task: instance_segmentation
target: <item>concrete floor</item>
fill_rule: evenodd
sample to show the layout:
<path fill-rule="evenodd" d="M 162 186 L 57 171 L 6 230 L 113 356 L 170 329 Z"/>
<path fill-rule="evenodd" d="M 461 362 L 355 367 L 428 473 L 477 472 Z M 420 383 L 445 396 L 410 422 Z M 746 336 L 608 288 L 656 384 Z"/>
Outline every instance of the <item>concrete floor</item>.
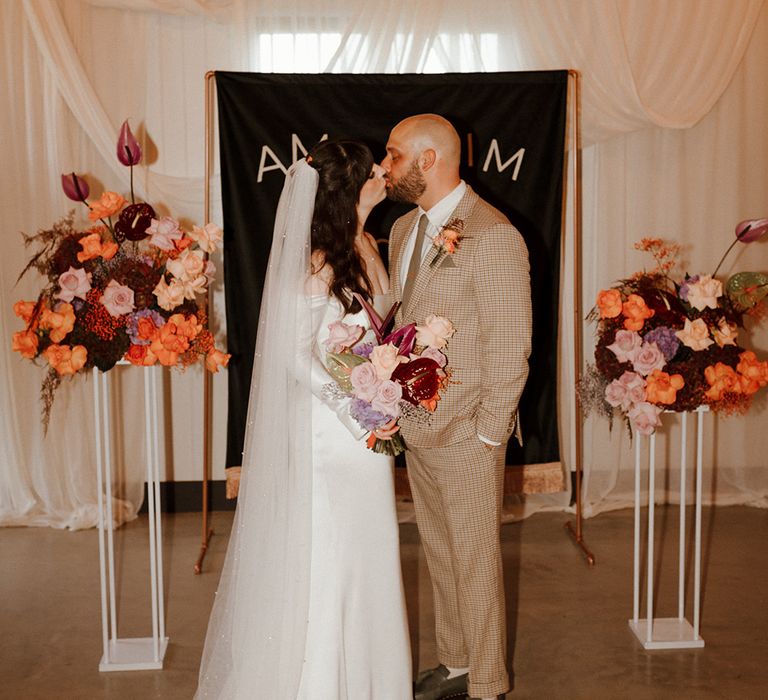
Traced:
<path fill-rule="evenodd" d="M 589 568 L 563 527 L 568 517 L 562 513 L 539 513 L 520 523 L 504 525 L 502 535 L 506 575 L 510 645 L 515 687 L 510 697 L 544 699 L 646 698 L 747 699 L 768 698 L 768 511 L 741 507 L 704 509 L 701 634 L 707 645 L 699 650 L 645 651 L 630 632 L 627 622 L 632 613 L 632 511 L 607 513 L 585 522 L 584 538 L 596 557 L 596 566 Z M 0 698 L 16 700 L 95 698 L 146 699 L 192 698 L 208 615 L 226 545 L 232 513 L 216 513 L 213 520 L 216 530 L 202 575 L 192 574 L 200 543 L 198 514 L 164 516 L 166 615 L 170 643 L 163 671 L 98 673 L 101 644 L 97 537 L 95 531 L 66 532 L 42 528 L 0 528 Z M 117 531 L 120 592 L 119 637 L 142 637 L 151 634 L 149 626 L 146 549 L 148 520 L 141 518 Z M 402 557 L 416 668 L 435 664 L 430 587 L 415 525 L 401 524 Z M 676 509 L 658 508 L 656 521 L 662 560 L 657 577 L 657 617 L 676 616 L 677 568 Z"/>

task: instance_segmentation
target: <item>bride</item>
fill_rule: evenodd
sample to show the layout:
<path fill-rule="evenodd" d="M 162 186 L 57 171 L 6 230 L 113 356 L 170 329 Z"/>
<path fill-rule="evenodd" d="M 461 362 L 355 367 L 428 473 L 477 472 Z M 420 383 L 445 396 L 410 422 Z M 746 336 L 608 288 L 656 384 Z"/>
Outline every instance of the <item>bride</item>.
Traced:
<path fill-rule="evenodd" d="M 352 141 L 323 141 L 289 169 L 279 204 L 259 321 L 238 503 L 228 550 L 208 628 L 196 698 L 267 698 L 274 700 L 403 700 L 412 697 L 409 642 L 400 567 L 392 459 L 365 448 L 364 432 L 350 416 L 347 399 L 330 397 L 322 388 L 332 382 L 323 363 L 330 324 L 336 321 L 368 327 L 367 317 L 351 294 L 355 291 L 375 304 L 384 301 L 389 282 L 374 239 L 363 230 L 369 211 L 386 196 L 382 171 L 365 145 Z M 378 437 L 387 439 L 398 429 L 392 424 L 376 432 Z"/>

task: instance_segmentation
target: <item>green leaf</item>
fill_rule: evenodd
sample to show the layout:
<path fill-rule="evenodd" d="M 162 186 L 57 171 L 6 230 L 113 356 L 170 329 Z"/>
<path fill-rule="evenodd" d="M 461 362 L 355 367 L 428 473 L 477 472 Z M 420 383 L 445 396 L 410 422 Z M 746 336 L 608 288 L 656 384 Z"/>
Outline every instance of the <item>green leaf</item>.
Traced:
<path fill-rule="evenodd" d="M 350 392 L 352 388 L 350 377 L 351 370 L 356 366 L 368 361 L 365 358 L 350 352 L 344 353 L 327 353 L 326 357 L 326 361 L 328 372 L 344 391 Z"/>
<path fill-rule="evenodd" d="M 763 300 L 768 294 L 768 275 L 756 272 L 741 272 L 733 275 L 729 278 L 726 284 L 726 293 L 731 300 L 739 307 L 745 310 L 751 309 Z"/>

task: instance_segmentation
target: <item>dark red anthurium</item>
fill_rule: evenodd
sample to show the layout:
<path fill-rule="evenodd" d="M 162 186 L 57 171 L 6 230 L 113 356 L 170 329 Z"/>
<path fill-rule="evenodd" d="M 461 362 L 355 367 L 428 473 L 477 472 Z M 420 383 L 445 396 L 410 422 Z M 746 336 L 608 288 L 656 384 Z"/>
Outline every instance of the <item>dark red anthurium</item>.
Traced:
<path fill-rule="evenodd" d="M 130 166 L 138 164 L 141 158 L 141 149 L 136 139 L 131 131 L 127 119 L 122 124 L 117 144 L 117 156 L 119 161 L 126 166 Z"/>
<path fill-rule="evenodd" d="M 140 241 L 147 237 L 146 231 L 151 224 L 151 220 L 156 217 L 155 211 L 149 204 L 143 203 L 127 205 L 121 212 L 117 221 L 114 227 L 117 236 L 133 241 Z"/>
<path fill-rule="evenodd" d="M 73 172 L 69 174 L 61 174 L 62 187 L 66 196 L 74 201 L 85 202 L 89 194 L 89 187 L 86 180 Z"/>
<path fill-rule="evenodd" d="M 402 386 L 402 398 L 414 405 L 418 405 L 422 401 L 433 399 L 438 392 L 440 381 L 438 373 L 440 368 L 437 362 L 430 358 L 420 357 L 409 362 L 400 364 L 393 372 L 391 378 Z"/>

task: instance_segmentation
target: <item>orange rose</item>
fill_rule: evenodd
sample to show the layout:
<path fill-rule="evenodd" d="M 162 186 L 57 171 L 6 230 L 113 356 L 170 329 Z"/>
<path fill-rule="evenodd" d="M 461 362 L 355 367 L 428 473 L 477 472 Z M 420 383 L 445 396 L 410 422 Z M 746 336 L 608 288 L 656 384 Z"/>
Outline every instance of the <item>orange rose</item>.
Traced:
<path fill-rule="evenodd" d="M 205 363 L 206 369 L 213 373 L 218 372 L 218 367 L 226 367 L 231 356 L 231 355 L 223 352 L 215 348 L 213 348 L 207 353 Z"/>
<path fill-rule="evenodd" d="M 105 242 L 102 246 L 101 252 L 101 256 L 104 260 L 108 260 L 112 259 L 119 249 L 119 246 L 114 242 Z"/>
<path fill-rule="evenodd" d="M 679 374 L 670 375 L 667 373 L 655 368 L 646 379 L 646 398 L 648 402 L 659 404 L 671 404 L 675 402 L 676 398 L 676 392 L 681 389 L 685 383 L 683 377 Z"/>
<path fill-rule="evenodd" d="M 189 346 L 189 340 L 184 334 L 177 334 L 178 329 L 176 323 L 171 320 L 178 316 L 183 319 L 182 315 L 178 314 L 171 317 L 167 323 L 159 329 L 150 346 L 151 351 L 155 354 L 161 364 L 168 366 L 173 366 L 177 364 L 179 355 L 185 352 Z"/>
<path fill-rule="evenodd" d="M 158 329 L 152 319 L 148 317 L 139 317 L 137 324 L 137 334 L 140 339 L 149 340 L 153 339 Z"/>
<path fill-rule="evenodd" d="M 50 330 L 49 337 L 53 343 L 59 343 L 73 330 L 75 322 L 75 316 L 73 306 L 68 303 L 62 303 L 57 306 L 56 312 L 48 309 L 44 309 L 40 317 L 40 328 L 44 330 Z"/>
<path fill-rule="evenodd" d="M 85 347 L 81 345 L 77 345 L 72 348 L 66 345 L 55 345 L 49 345 L 43 353 L 51 366 L 57 371 L 59 375 L 70 375 L 75 373 L 81 369 L 85 364 L 87 357 L 87 351 Z"/>
<path fill-rule="evenodd" d="M 107 260 L 111 259 L 116 254 L 118 247 L 116 243 L 112 242 L 103 242 L 101 236 L 97 231 L 81 238 L 79 242 L 83 249 L 82 251 L 77 253 L 77 257 L 78 261 L 83 262 L 97 257 L 101 257 Z"/>
<path fill-rule="evenodd" d="M 36 306 L 36 302 L 32 301 L 22 301 L 20 300 L 14 304 L 13 309 L 15 314 L 27 324 L 29 324 Z"/>
<path fill-rule="evenodd" d="M 731 367 L 720 362 L 712 366 L 708 366 L 705 370 L 705 378 L 710 385 L 710 389 L 705 392 L 705 398 L 711 401 L 717 401 L 721 399 L 723 394 L 727 392 L 736 393 L 741 393 L 740 389 L 740 385 L 737 373 Z"/>
<path fill-rule="evenodd" d="M 643 327 L 645 319 L 652 317 L 655 312 L 648 308 L 643 298 L 636 294 L 630 294 L 627 301 L 622 304 L 622 312 L 625 317 L 624 329 L 638 331 Z"/>
<path fill-rule="evenodd" d="M 203 329 L 202 324 L 198 323 L 196 316 L 192 315 L 186 316 L 182 314 L 173 314 L 168 320 L 168 324 L 173 324 L 176 328 L 175 333 L 191 340 L 195 338 Z"/>
<path fill-rule="evenodd" d="M 24 330 L 13 334 L 13 350 L 19 352 L 24 357 L 28 359 L 32 359 L 37 356 L 39 339 L 36 333 L 31 330 Z"/>
<path fill-rule="evenodd" d="M 99 200 L 90 204 L 91 210 L 88 216 L 91 221 L 96 221 L 100 219 L 107 218 L 120 211 L 127 202 L 122 196 L 114 192 L 106 191 L 101 196 Z"/>
<path fill-rule="evenodd" d="M 600 318 L 614 318 L 618 316 L 622 313 L 622 301 L 620 291 L 613 289 L 599 291 L 597 299 L 597 305 L 600 311 Z"/>
<path fill-rule="evenodd" d="M 751 394 L 756 392 L 762 386 L 768 385 L 768 361 L 764 362 L 758 360 L 754 352 L 750 351 L 744 351 L 739 356 L 740 360 L 736 368 L 740 376 L 740 385 L 743 393 Z"/>
<path fill-rule="evenodd" d="M 124 357 L 132 364 L 138 366 L 150 366 L 155 364 L 158 358 L 153 353 L 148 345 L 138 345 L 132 344 Z"/>
<path fill-rule="evenodd" d="M 180 239 L 173 239 L 174 250 L 170 251 L 169 256 L 172 259 L 176 259 L 183 251 L 194 243 L 194 241 L 186 236 L 185 236 Z"/>

